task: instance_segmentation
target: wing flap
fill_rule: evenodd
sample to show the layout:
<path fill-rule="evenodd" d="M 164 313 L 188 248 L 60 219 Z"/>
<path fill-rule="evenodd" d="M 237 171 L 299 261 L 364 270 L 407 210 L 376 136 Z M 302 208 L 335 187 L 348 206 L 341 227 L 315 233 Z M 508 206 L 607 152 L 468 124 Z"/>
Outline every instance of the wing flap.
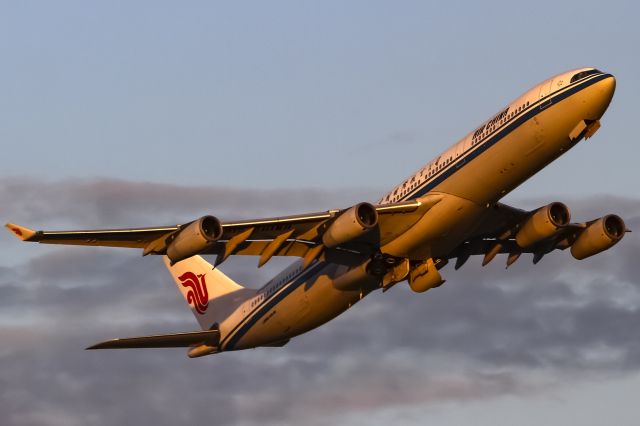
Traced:
<path fill-rule="evenodd" d="M 219 330 L 202 331 L 160 335 L 145 336 L 115 339 L 102 342 L 86 348 L 87 350 L 106 349 L 152 348 L 190 347 L 195 347 L 204 345 L 214 347 L 219 346 L 220 333 Z"/>

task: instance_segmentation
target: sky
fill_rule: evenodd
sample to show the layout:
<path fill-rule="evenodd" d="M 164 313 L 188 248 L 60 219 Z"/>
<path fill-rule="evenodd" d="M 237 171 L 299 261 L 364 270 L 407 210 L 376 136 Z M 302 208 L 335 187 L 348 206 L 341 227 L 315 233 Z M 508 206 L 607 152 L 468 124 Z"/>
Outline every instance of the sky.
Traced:
<path fill-rule="evenodd" d="M 527 209 L 558 200 L 568 203 L 576 220 L 587 220 L 612 212 L 620 214 L 632 230 L 640 229 L 640 192 L 637 179 L 634 115 L 640 95 L 637 2 L 521 2 L 334 1 L 210 2 L 83 2 L 0 2 L 0 220 L 45 229 L 146 226 L 183 223 L 207 213 L 226 219 L 261 217 L 346 207 L 362 200 L 373 201 L 536 83 L 569 69 L 592 65 L 617 76 L 617 92 L 597 134 L 561 157 L 504 199 Z M 385 294 L 374 293 L 340 317 L 281 348 L 266 348 L 189 360 L 182 350 L 85 352 L 83 348 L 107 338 L 193 330 L 197 326 L 157 256 L 142 258 L 137 251 L 20 244 L 8 232 L 0 233 L 0 412 L 6 425 L 190 424 L 204 421 L 216 424 L 350 424 L 479 424 L 636 424 L 640 374 L 638 237 L 633 232 L 611 251 L 578 263 L 567 253 L 554 253 L 535 266 L 525 258 L 505 272 L 501 257 L 483 269 L 476 258 L 459 271 L 445 267 L 446 285 L 418 296 L 401 284 Z M 254 288 L 269 280 L 288 260 L 276 260 L 257 270 L 257 259 L 233 259 L 222 269 L 237 281 Z"/>

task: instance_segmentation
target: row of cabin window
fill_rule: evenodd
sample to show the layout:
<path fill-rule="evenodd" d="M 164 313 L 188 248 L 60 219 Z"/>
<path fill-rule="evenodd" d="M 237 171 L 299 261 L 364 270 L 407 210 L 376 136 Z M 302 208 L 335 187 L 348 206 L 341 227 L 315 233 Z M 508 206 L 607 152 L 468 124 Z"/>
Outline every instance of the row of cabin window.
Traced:
<path fill-rule="evenodd" d="M 512 111 L 488 129 L 484 129 L 486 130 L 473 142 L 474 145 L 478 143 L 486 136 L 492 132 L 498 124 L 503 124 L 507 121 L 514 117 L 521 112 L 527 107 L 528 107 L 530 103 L 528 100 L 526 103 L 520 106 L 513 111 Z"/>
<path fill-rule="evenodd" d="M 487 135 L 494 130 L 497 124 L 503 124 L 524 110 L 524 108 L 528 107 L 530 103 L 528 100 L 526 103 L 520 106 L 508 114 L 492 126 L 491 125 L 490 130 L 483 132 L 479 138 L 472 143 L 476 144 Z M 398 196 L 404 196 L 408 190 L 414 189 L 417 184 L 412 186 L 406 190 L 405 187 L 408 182 L 404 182 L 402 191 L 398 194 L 399 187 L 393 193 L 393 195 L 388 195 L 386 198 L 387 201 L 396 201 Z M 452 161 L 453 157 L 450 157 L 442 163 L 432 169 L 430 165 L 429 167 L 427 177 L 431 177 L 434 173 L 440 170 L 447 165 Z M 421 176 L 424 176 L 424 168 L 421 172 Z M 412 183 L 415 179 L 415 175 L 411 181 Z"/>
<path fill-rule="evenodd" d="M 396 201 L 398 196 L 403 196 L 411 190 L 415 189 L 420 182 L 415 182 L 416 176 L 414 175 L 410 181 L 403 182 L 402 188 L 396 188 L 396 190 L 385 198 L 386 201 Z M 434 173 L 440 170 L 453 161 L 453 157 L 450 157 L 435 167 L 429 166 L 427 177 L 431 177 Z M 420 173 L 421 176 L 424 176 L 425 170 L 424 168 Z M 408 188 L 405 186 L 409 183 L 410 184 Z M 397 192 L 400 191 L 400 193 Z"/>
<path fill-rule="evenodd" d="M 438 165 L 436 166 L 431 165 L 426 169 L 421 170 L 420 175 L 423 176 L 426 174 L 427 177 L 431 177 L 433 175 L 438 171 L 439 171 L 452 162 L 454 158 L 454 156 L 452 156 L 447 159 Z M 413 185 L 410 189 L 416 188 L 414 187 L 418 185 Z M 459 154 L 456 154 L 455 157 L 459 157 Z M 412 181 L 415 180 L 415 175 L 412 179 Z"/>
<path fill-rule="evenodd" d="M 251 306 L 252 307 L 253 307 L 259 302 L 263 300 L 265 296 L 266 295 L 262 294 L 252 301 Z"/>
<path fill-rule="evenodd" d="M 278 284 L 267 289 L 267 295 L 271 294 L 284 283 L 288 282 L 291 279 L 299 272 L 299 269 L 296 269 L 296 270 L 289 274 L 281 280 Z"/>
<path fill-rule="evenodd" d="M 418 185 L 415 183 L 415 176 L 413 176 L 411 180 L 404 183 L 402 188 L 397 188 L 393 193 L 386 196 L 385 201 L 396 201 L 398 196 L 404 196 L 409 190 L 413 190 Z M 453 161 L 453 157 L 450 157 L 438 166 L 432 168 L 433 165 L 430 165 L 427 172 L 427 177 L 430 177 L 438 171 Z M 507 120 L 511 119 L 514 115 L 520 112 L 525 108 L 529 106 L 529 100 L 527 102 L 500 120 L 499 123 L 502 124 Z M 425 168 L 420 173 L 421 177 L 425 175 Z M 488 133 L 483 133 L 480 138 L 484 138 Z M 407 183 L 412 183 L 407 189 L 406 187 Z M 480 139 L 478 139 L 474 144 L 478 143 Z M 456 158 L 460 155 L 456 153 Z M 491 131 L 495 128 L 491 127 Z M 398 193 L 399 189 L 401 193 Z"/>

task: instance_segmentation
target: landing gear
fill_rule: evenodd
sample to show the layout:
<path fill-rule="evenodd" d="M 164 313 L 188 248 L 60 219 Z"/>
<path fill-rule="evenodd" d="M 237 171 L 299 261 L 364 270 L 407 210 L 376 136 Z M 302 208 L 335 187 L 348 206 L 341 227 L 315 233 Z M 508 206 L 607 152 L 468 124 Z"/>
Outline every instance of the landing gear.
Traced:
<path fill-rule="evenodd" d="M 401 263 L 404 259 L 380 253 L 375 253 L 368 265 L 368 272 L 372 275 L 379 277 L 383 277 L 388 271 L 396 266 Z"/>
<path fill-rule="evenodd" d="M 392 287 L 395 284 L 407 278 L 409 274 L 410 267 L 409 260 L 405 258 L 401 258 L 381 253 L 376 253 L 372 257 L 367 266 L 367 273 L 379 279 L 379 286 L 385 291 Z"/>

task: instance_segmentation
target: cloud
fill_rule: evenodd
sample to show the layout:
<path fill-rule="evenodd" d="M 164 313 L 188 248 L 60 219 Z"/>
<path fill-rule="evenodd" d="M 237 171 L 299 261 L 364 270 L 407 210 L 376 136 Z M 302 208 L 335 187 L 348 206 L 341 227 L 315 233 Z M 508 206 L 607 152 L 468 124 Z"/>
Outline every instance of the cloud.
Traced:
<path fill-rule="evenodd" d="M 28 224 L 52 226 L 62 224 L 69 226 L 104 227 L 152 226 L 157 225 L 183 223 L 205 214 L 212 214 L 224 219 L 234 219 L 296 213 L 309 209 L 314 211 L 345 207 L 360 201 L 375 199 L 379 193 L 374 191 L 353 189 L 337 192 L 314 189 L 288 190 L 264 190 L 240 189 L 222 185 L 214 186 L 181 186 L 168 184 L 144 182 L 132 182 L 114 179 L 90 179 L 83 181 L 76 179 L 54 182 L 50 182 L 27 178 L 0 178 L 0 199 L 4 200 L 0 208 L 0 217 L 8 221 L 22 221 Z M 149 218 L 153 218 L 153 223 L 149 224 Z"/>
<path fill-rule="evenodd" d="M 137 251 L 90 248 L 29 246 L 30 255 L 16 263 L 0 265 L 0 365 L 0 410 L 7 425 L 185 424 L 205 420 L 217 424 L 265 424 L 298 423 L 303 417 L 318 423 L 352 413 L 372 413 L 395 407 L 421 406 L 446 401 L 465 401 L 542 391 L 557 384 L 628 374 L 640 369 L 640 349 L 635 330 L 640 318 L 640 303 L 638 254 L 640 242 L 632 233 L 611 251 L 577 263 L 566 252 L 550 254 L 534 267 L 525 256 L 506 271 L 500 257 L 483 269 L 475 258 L 457 272 L 450 265 L 442 271 L 448 283 L 425 294 L 413 294 L 403 282 L 386 293 L 375 292 L 334 321 L 295 339 L 282 349 L 268 348 L 222 354 L 195 360 L 186 359 L 185 350 L 83 351 L 84 347 L 107 338 L 196 329 L 195 322 L 158 257 L 141 258 Z M 53 183 L 13 178 L 0 181 L 1 198 L 14 194 L 1 213 L 44 224 L 133 225 L 209 212 L 212 199 L 223 214 L 243 216 L 281 214 L 320 209 L 366 198 L 369 191 L 335 194 L 323 192 L 287 191 L 263 192 L 204 187 L 194 188 L 120 181 L 62 182 Z M 640 229 L 640 200 L 611 198 L 573 200 L 574 216 L 589 218 L 618 210 L 632 229 Z M 254 287 L 266 281 L 275 271 L 274 265 L 258 270 L 253 259 L 224 263 L 224 272 Z M 8 238 L 0 247 L 6 260 L 18 243 Z M 546 203 L 528 200 L 534 206 Z"/>

